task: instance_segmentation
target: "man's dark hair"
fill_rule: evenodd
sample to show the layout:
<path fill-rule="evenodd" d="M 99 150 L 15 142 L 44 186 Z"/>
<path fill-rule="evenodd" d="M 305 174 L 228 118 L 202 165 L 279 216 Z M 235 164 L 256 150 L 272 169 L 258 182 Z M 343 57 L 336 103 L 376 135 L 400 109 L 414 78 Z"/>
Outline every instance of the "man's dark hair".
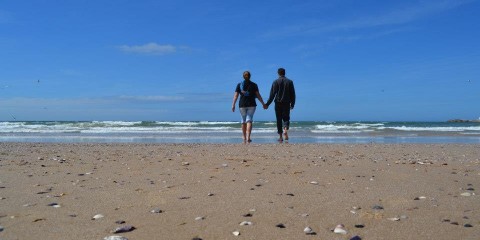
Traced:
<path fill-rule="evenodd" d="M 283 68 L 279 68 L 278 70 L 278 74 L 281 76 L 285 76 L 285 69 Z"/>

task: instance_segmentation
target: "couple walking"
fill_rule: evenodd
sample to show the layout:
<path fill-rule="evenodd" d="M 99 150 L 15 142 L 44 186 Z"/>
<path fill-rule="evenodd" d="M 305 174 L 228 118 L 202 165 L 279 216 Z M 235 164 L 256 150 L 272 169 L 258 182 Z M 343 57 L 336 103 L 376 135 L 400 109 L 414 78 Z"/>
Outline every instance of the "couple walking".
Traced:
<path fill-rule="evenodd" d="M 243 74 L 244 81 L 237 84 L 233 99 L 232 108 L 232 112 L 234 112 L 237 99 L 240 94 L 239 106 L 239 110 L 242 117 L 242 130 L 244 142 L 251 142 L 251 136 L 253 117 L 257 106 L 255 98 L 258 98 L 264 109 L 268 109 L 269 105 L 275 100 L 275 112 L 277 124 L 277 132 L 279 135 L 278 141 L 288 140 L 288 133 L 290 122 L 290 110 L 294 108 L 295 102 L 295 91 L 293 81 L 285 77 L 285 69 L 279 68 L 277 72 L 279 77 L 272 84 L 270 95 L 268 100 L 265 104 L 259 92 L 258 85 L 250 80 L 251 75 L 249 71 L 245 71 Z"/>

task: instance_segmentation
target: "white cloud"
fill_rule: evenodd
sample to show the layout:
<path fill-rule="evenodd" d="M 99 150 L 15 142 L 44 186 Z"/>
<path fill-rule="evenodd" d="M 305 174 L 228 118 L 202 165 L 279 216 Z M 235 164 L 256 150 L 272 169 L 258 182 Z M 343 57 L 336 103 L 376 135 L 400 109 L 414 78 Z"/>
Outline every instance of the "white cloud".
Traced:
<path fill-rule="evenodd" d="M 133 46 L 125 45 L 119 46 L 119 49 L 124 52 L 131 53 L 139 54 L 152 55 L 162 55 L 174 53 L 177 51 L 177 47 L 168 44 L 166 45 L 160 45 L 156 43 L 146 43 L 148 44 L 140 45 L 131 45 Z"/>
<path fill-rule="evenodd" d="M 421 1 L 416 5 L 406 7 L 384 12 L 383 14 L 375 15 L 367 15 L 359 18 L 341 22 L 334 23 L 330 23 L 315 21 L 303 24 L 285 26 L 281 29 L 268 32 L 263 36 L 268 38 L 275 37 L 285 37 L 303 35 L 312 35 L 329 32 L 369 28 L 405 24 L 416 21 L 423 18 L 444 12 L 477 0 L 430 0 L 428 1 Z"/>

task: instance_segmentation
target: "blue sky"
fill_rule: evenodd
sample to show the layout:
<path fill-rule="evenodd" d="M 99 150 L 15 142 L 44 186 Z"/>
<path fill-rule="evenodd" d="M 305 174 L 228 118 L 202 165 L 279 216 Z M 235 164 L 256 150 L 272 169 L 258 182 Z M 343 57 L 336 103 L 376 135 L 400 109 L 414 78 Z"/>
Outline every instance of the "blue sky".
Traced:
<path fill-rule="evenodd" d="M 230 108 L 235 87 L 242 79 L 242 71 L 249 70 L 252 74 L 252 80 L 258 84 L 263 98 L 267 98 L 278 67 L 285 67 L 288 77 L 294 80 L 297 94 L 297 103 L 292 115 L 292 120 L 349 121 L 369 120 L 374 121 L 444 121 L 452 118 L 475 119 L 480 116 L 480 0 L 404 0 L 400 1 L 312 0 L 247 1 L 145 0 L 100 0 L 2 0 L 0 6 L 0 120 L 84 120 L 239 121 L 239 112 L 232 113 Z M 257 109 L 255 120 L 274 120 L 273 104 L 269 110 Z"/>

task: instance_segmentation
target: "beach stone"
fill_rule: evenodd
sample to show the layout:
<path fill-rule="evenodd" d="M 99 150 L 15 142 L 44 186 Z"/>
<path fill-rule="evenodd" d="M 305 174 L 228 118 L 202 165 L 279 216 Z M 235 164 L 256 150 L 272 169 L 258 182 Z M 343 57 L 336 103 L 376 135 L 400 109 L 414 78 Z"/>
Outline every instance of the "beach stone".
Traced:
<path fill-rule="evenodd" d="M 246 213 L 248 214 L 244 214 L 243 217 L 250 217 L 254 216 L 250 213 Z"/>
<path fill-rule="evenodd" d="M 135 227 L 131 225 L 127 225 L 119 227 L 118 227 L 113 230 L 113 233 L 121 233 L 130 232 L 136 229 L 135 228 Z"/>
<path fill-rule="evenodd" d="M 4 229 L 4 227 L 2 226 L 0 226 L 0 231 L 1 233 Z"/>
<path fill-rule="evenodd" d="M 473 193 L 468 192 L 465 192 L 460 194 L 462 196 L 468 197 L 473 195 L 471 194 Z"/>
<path fill-rule="evenodd" d="M 374 205 L 372 208 L 372 209 L 377 210 L 382 210 L 385 208 L 383 206 L 379 205 Z"/>
<path fill-rule="evenodd" d="M 355 228 L 362 228 L 366 227 L 362 224 L 356 224 L 355 226 L 354 224 Z"/>
<path fill-rule="evenodd" d="M 353 236 L 355 237 L 350 238 L 350 240 L 362 240 L 362 238 L 358 236 Z"/>
<path fill-rule="evenodd" d="M 107 236 L 109 237 L 105 237 L 104 240 L 128 240 L 128 238 L 121 236 Z"/>
<path fill-rule="evenodd" d="M 235 236 L 239 236 L 240 234 L 240 232 L 239 231 L 235 231 L 231 233 Z"/>
<path fill-rule="evenodd" d="M 202 238 L 196 237 L 194 238 L 191 239 L 193 240 L 204 240 Z"/>
<path fill-rule="evenodd" d="M 123 224 L 126 222 L 123 220 L 119 220 L 114 223 L 118 224 Z"/>
<path fill-rule="evenodd" d="M 469 227 L 474 227 L 470 224 L 465 224 L 464 227 L 471 228 Z"/>
<path fill-rule="evenodd" d="M 281 228 L 286 228 L 284 224 L 280 223 L 281 224 L 277 224 L 276 227 Z"/>
<path fill-rule="evenodd" d="M 196 217 L 195 220 L 198 221 L 203 220 L 206 218 L 202 216 L 198 217 Z"/>

